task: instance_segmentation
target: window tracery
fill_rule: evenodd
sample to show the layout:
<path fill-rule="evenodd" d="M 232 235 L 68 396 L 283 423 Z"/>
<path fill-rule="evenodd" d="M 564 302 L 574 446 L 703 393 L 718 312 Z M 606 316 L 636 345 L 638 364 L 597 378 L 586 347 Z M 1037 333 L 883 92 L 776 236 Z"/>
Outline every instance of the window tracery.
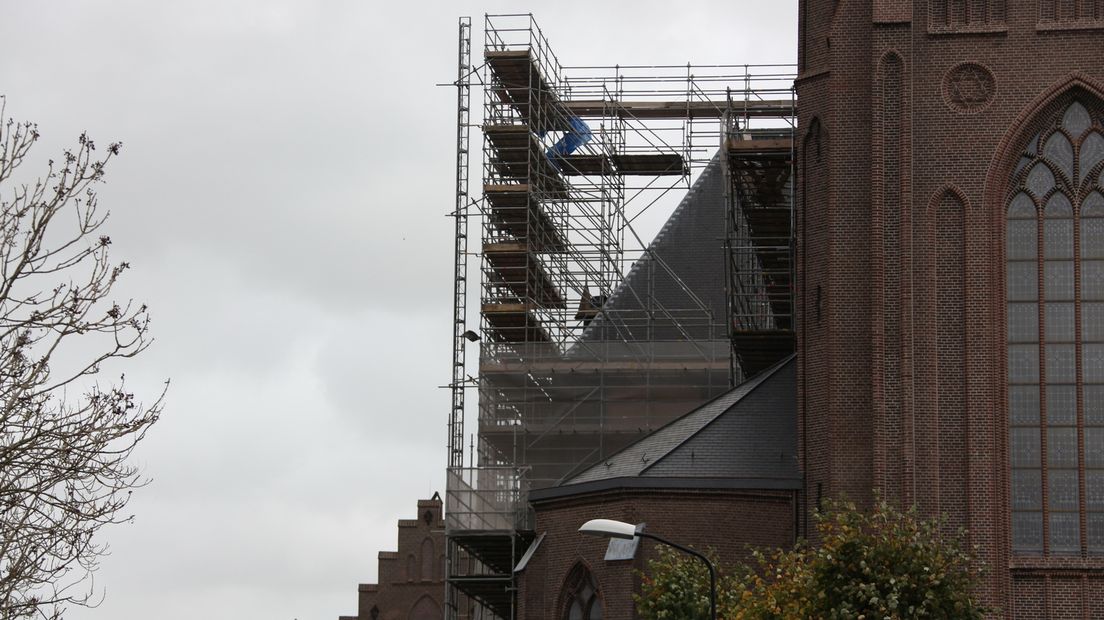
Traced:
<path fill-rule="evenodd" d="M 1012 547 L 1017 554 L 1104 555 L 1104 188 L 1101 171 L 1104 166 L 1104 128 L 1099 106 L 1093 109 L 1076 100 L 1062 110 L 1053 123 L 1030 140 L 1014 172 L 1006 214 L 1009 439 L 1011 474 Z"/>

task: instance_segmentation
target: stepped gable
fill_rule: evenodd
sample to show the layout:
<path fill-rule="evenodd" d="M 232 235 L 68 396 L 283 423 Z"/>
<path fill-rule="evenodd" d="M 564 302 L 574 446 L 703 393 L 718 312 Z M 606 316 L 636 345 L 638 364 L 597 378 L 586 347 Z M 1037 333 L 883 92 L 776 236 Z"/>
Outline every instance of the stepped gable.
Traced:
<path fill-rule="evenodd" d="M 679 418 L 556 487 L 535 491 L 530 495 L 536 500 L 616 487 L 641 487 L 678 485 L 681 489 L 703 486 L 714 488 L 799 489 L 801 479 L 796 456 L 796 358 L 792 356 Z"/>
<path fill-rule="evenodd" d="M 724 327 L 726 313 L 724 256 L 725 206 L 723 158 L 719 152 L 704 169 L 642 256 L 633 266 L 605 304 L 603 310 L 583 334 L 582 341 L 622 340 L 643 341 L 696 339 L 723 339 L 727 337 Z M 657 306 L 679 316 L 686 333 L 672 325 L 671 321 L 658 311 L 650 330 L 642 319 L 649 294 Z M 702 305 L 712 311 L 713 330 L 709 329 L 707 315 Z M 686 293 L 687 288 L 700 300 L 701 305 Z"/>
<path fill-rule="evenodd" d="M 417 501 L 417 518 L 399 520 L 397 524 L 398 534 L 397 551 L 379 551 L 378 556 L 378 583 L 358 585 L 358 615 L 340 616 L 338 620 L 429 620 L 442 618 L 443 612 L 445 538 L 442 501 L 436 492 L 432 498 Z"/>

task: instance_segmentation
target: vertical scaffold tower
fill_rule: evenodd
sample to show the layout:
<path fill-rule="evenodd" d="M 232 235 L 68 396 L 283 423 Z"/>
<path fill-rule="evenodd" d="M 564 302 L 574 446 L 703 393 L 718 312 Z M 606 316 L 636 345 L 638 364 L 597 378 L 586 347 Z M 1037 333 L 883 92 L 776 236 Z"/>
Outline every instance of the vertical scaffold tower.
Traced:
<path fill-rule="evenodd" d="M 753 150 L 735 145 L 748 135 L 761 147 L 766 139 L 787 140 L 793 128 L 792 66 L 674 65 L 562 66 L 530 14 L 485 16 L 482 66 L 470 67 L 470 27 L 461 19 L 457 176 L 456 275 L 446 512 L 448 618 L 515 618 L 515 570 L 525 551 L 540 544 L 527 503 L 528 490 L 556 485 L 722 392 L 782 350 L 759 356 L 733 351 L 749 328 L 789 330 L 784 302 L 748 311 L 750 300 L 787 289 L 787 279 L 774 275 L 793 261 L 767 252 L 761 220 L 739 211 L 768 186 L 757 180 Z M 467 129 L 477 125 L 483 136 L 481 199 L 467 197 Z M 463 418 L 465 389 L 478 389 L 478 438 L 465 466 Z M 482 119 L 468 120 L 467 84 L 481 85 Z M 464 346 L 479 340 L 479 366 L 474 380 L 466 370 Z M 478 294 L 479 328 L 468 333 L 466 303 Z M 468 250 L 468 206 L 477 219 L 481 238 Z M 672 212 L 655 234 L 641 232 L 654 213 Z M 480 287 L 468 287 L 468 257 L 479 260 Z M 733 322 L 757 311 L 755 322 Z M 789 165 L 789 151 L 775 163 Z"/>
<path fill-rule="evenodd" d="M 746 91 L 741 100 L 735 102 L 729 92 L 730 102 L 724 118 L 724 145 L 727 208 L 726 229 L 727 260 L 726 267 L 729 297 L 729 322 L 734 364 L 747 376 L 754 376 L 795 351 L 794 312 L 794 253 L 793 170 L 796 111 L 796 99 L 790 95 L 791 111 L 757 127 L 747 112 L 748 96 Z"/>

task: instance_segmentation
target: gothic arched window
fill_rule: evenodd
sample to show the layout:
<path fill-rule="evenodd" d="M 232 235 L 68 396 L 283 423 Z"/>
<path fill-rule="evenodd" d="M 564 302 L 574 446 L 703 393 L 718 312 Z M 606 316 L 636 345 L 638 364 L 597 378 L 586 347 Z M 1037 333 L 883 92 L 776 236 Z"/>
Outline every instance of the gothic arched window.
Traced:
<path fill-rule="evenodd" d="M 1104 554 L 1104 187 L 1100 172 L 1104 165 L 1104 131 L 1100 107 L 1073 100 L 1027 144 L 1014 174 L 1006 212 L 1009 440 L 1011 469 L 1012 546 L 1015 553 L 1059 555 Z"/>
<path fill-rule="evenodd" d="M 584 566 L 580 564 L 573 569 L 565 582 L 562 601 L 564 601 L 562 617 L 563 620 L 602 620 L 602 602 L 597 587 L 589 570 Z"/>

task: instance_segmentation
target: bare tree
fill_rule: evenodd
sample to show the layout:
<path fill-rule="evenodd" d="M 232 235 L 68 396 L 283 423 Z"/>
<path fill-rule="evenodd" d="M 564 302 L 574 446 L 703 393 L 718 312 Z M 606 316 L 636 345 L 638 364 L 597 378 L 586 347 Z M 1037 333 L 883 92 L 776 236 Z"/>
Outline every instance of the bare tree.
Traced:
<path fill-rule="evenodd" d="M 76 148 L 48 165 L 44 176 L 24 183 L 12 178 L 39 137 L 36 125 L 9 120 L 0 97 L 0 486 L 0 618 L 60 618 L 68 606 L 97 604 L 90 577 L 108 548 L 96 536 L 102 527 L 131 519 L 124 512 L 132 490 L 147 483 L 128 457 L 160 415 L 164 390 L 151 405 L 142 406 L 126 388 L 124 378 L 105 385 L 96 376 L 113 360 L 134 357 L 149 347 L 147 306 L 113 301 L 110 292 L 129 264 L 109 261 L 110 238 L 101 233 L 107 214 L 99 209 L 94 186 L 102 180 L 107 163 L 119 152 L 120 144 L 110 144 L 101 158 L 88 135 L 81 135 Z"/>

